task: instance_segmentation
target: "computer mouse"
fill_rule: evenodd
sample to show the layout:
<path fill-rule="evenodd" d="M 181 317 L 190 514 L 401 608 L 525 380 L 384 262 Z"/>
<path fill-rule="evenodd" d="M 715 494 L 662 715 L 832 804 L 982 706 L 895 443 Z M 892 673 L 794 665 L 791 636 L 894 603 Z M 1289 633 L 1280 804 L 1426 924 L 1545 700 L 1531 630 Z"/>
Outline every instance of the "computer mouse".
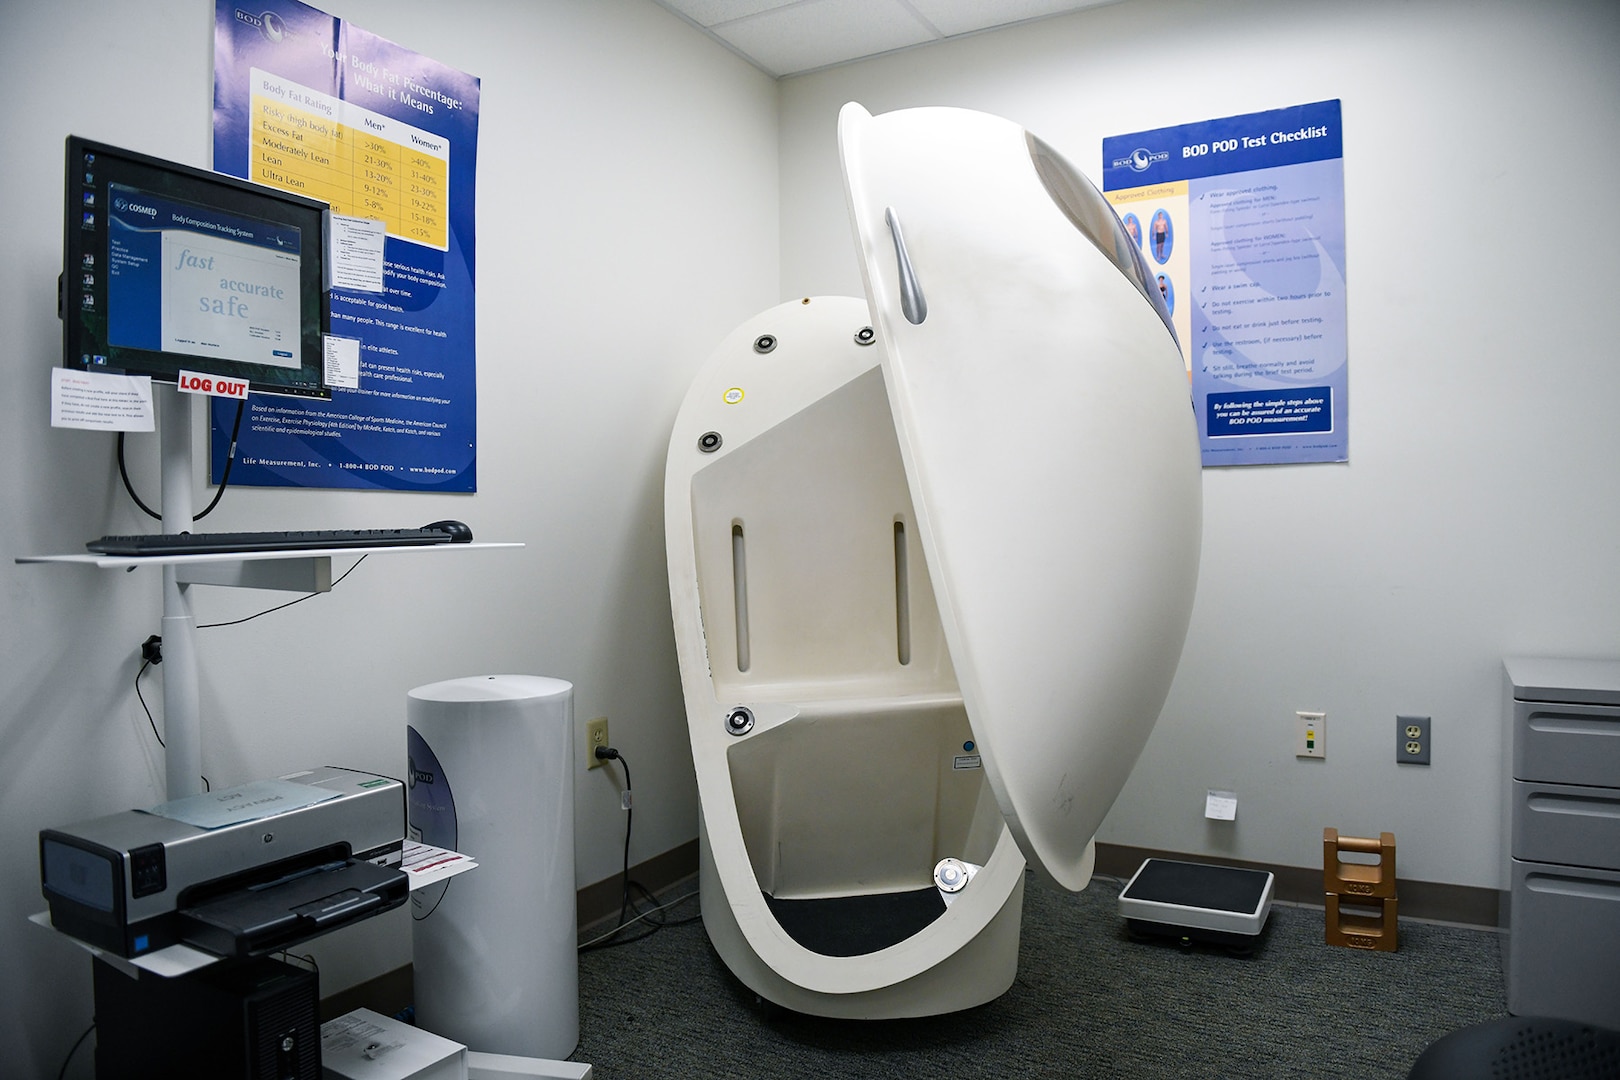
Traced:
<path fill-rule="evenodd" d="M 464 543 L 471 542 L 473 538 L 472 530 L 463 522 L 451 519 L 446 519 L 430 523 L 422 527 L 425 530 L 433 530 L 448 533 L 453 543 Z"/>

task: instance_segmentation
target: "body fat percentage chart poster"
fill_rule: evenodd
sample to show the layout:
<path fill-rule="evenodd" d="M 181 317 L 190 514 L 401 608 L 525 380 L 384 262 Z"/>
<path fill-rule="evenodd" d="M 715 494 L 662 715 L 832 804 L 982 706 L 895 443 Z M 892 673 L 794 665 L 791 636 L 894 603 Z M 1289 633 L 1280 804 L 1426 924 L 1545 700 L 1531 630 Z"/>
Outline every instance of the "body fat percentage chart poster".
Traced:
<path fill-rule="evenodd" d="M 358 344 L 358 381 L 353 387 L 335 386 L 329 403 L 254 394 L 246 406 L 231 482 L 267 486 L 301 486 L 461 492 L 476 491 L 476 410 L 474 275 L 475 174 L 480 81 L 294 0 L 256 0 L 250 10 L 215 0 L 214 169 L 329 203 L 334 214 L 382 223 L 382 288 L 331 288 L 331 335 Z M 213 474 L 216 482 L 224 466 L 235 403 L 213 403 Z"/>

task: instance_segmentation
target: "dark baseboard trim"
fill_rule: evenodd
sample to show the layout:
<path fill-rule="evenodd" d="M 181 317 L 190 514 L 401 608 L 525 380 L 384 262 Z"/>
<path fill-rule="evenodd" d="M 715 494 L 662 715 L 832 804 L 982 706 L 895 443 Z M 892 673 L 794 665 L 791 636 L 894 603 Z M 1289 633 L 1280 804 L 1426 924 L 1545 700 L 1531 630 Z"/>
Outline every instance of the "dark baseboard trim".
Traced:
<path fill-rule="evenodd" d="M 1268 871 L 1275 875 L 1274 899 L 1323 907 L 1325 893 L 1322 869 L 1275 865 L 1212 856 L 1160 851 L 1130 846 L 1097 843 L 1095 872 L 1126 879 L 1130 878 L 1147 858 L 1156 858 Z M 1419 881 L 1396 876 L 1400 916 L 1451 922 L 1494 929 L 1498 927 L 1499 892 L 1495 889 Z"/>
<path fill-rule="evenodd" d="M 658 895 L 686 878 L 694 877 L 698 871 L 698 841 L 694 839 L 630 867 L 630 878 Z M 580 889 L 576 898 L 577 923 L 582 932 L 597 923 L 617 918 L 621 907 L 622 889 L 621 875 L 616 875 Z"/>
<path fill-rule="evenodd" d="M 1269 871 L 1276 876 L 1274 899 L 1322 907 L 1324 895 L 1322 870 L 1100 843 L 1096 844 L 1096 873 L 1128 880 L 1148 857 Z M 1496 929 L 1499 925 L 1499 895 L 1498 890 L 1398 878 L 1399 915 Z M 412 968 L 406 965 L 326 998 L 321 1003 L 322 1022 L 362 1007 L 393 1017 L 413 1001 Z M 698 844 L 695 839 L 631 867 L 631 877 L 654 893 L 662 893 L 698 873 Z M 617 917 L 623 888 L 618 874 L 577 890 L 577 923 L 582 932 Z"/>
<path fill-rule="evenodd" d="M 320 1012 L 322 1023 L 360 1008 L 367 1008 L 386 1016 L 393 1016 L 414 1002 L 413 967 L 408 964 L 322 999 Z M 689 878 L 694 880 L 698 870 L 698 843 L 695 839 L 631 867 L 630 877 L 657 895 Z M 616 875 L 580 889 L 576 895 L 577 925 L 582 930 L 618 918 L 623 890 L 620 875 Z"/>

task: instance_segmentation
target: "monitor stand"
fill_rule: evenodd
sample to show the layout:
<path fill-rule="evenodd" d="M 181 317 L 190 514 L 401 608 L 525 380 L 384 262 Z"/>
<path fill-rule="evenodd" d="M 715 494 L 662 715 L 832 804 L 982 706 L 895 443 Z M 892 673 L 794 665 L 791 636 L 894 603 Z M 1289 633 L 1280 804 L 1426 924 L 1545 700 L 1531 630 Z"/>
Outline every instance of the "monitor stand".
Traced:
<path fill-rule="evenodd" d="M 162 639 L 165 748 L 165 787 L 169 800 L 202 793 L 200 730 L 200 684 L 196 645 L 196 620 L 191 607 L 190 585 L 182 581 L 176 563 L 163 564 L 163 608 L 160 629 Z M 193 419 L 196 396 L 180 392 L 178 388 L 159 383 L 162 531 L 169 534 L 192 530 L 193 523 Z"/>

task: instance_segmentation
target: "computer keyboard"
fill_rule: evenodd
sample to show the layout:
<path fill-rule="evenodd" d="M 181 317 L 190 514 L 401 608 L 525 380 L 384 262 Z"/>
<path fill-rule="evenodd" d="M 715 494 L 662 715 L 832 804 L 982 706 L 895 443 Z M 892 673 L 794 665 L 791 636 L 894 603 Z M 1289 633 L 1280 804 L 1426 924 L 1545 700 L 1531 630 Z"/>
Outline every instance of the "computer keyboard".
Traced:
<path fill-rule="evenodd" d="M 117 535 L 105 536 L 87 543 L 86 548 L 92 553 L 124 556 L 201 554 L 424 545 L 471 541 L 471 533 L 465 526 L 455 529 L 428 526 L 419 528 L 359 529 Z"/>

